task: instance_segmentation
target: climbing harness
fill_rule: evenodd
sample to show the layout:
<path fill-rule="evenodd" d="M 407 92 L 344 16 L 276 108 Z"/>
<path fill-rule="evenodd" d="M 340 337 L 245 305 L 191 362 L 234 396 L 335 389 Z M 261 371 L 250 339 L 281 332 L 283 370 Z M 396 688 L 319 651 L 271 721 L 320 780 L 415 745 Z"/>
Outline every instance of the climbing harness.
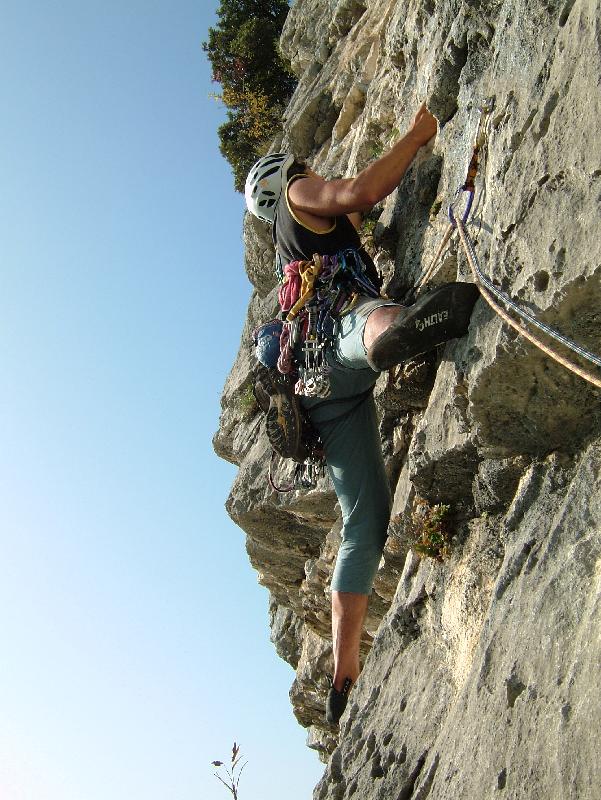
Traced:
<path fill-rule="evenodd" d="M 468 221 L 472 212 L 475 194 L 475 182 L 481 160 L 487 144 L 487 130 L 494 104 L 492 100 L 487 100 L 480 110 L 480 117 L 473 150 L 465 181 L 457 190 L 448 210 L 450 223 L 437 250 L 435 255 L 427 269 L 419 277 L 415 288 L 421 288 L 433 275 L 445 249 L 453 235 L 457 231 L 473 276 L 485 301 L 507 324 L 551 358 L 566 368 L 597 387 L 601 389 L 601 379 L 560 354 L 527 329 L 524 325 L 517 322 L 499 304 L 498 300 L 523 320 L 589 362 L 601 368 L 601 358 L 576 343 L 550 326 L 537 319 L 535 315 L 520 306 L 498 287 L 483 273 L 476 256 L 474 244 L 467 230 Z M 461 198 L 466 200 L 463 212 L 460 214 L 457 209 Z"/>
<path fill-rule="evenodd" d="M 294 393 L 308 397 L 327 398 L 330 393 L 330 369 L 326 357 L 326 347 L 338 334 L 338 319 L 353 308 L 360 294 L 375 297 L 379 297 L 379 291 L 369 279 L 360 256 L 356 250 L 348 249 L 332 256 L 314 254 L 312 261 L 294 261 L 283 268 L 284 281 L 278 295 L 282 311 L 285 315 L 284 327 L 280 340 L 280 357 L 278 361 L 278 369 L 285 374 L 296 371 L 298 375 Z M 300 345 L 302 355 L 295 364 L 295 348 Z"/>
<path fill-rule="evenodd" d="M 269 469 L 269 482 L 273 489 L 280 492 L 314 488 L 320 476 L 325 475 L 325 462 L 321 442 L 306 413 L 300 406 L 298 396 L 319 398 L 328 403 L 339 401 L 330 400 L 330 368 L 326 355 L 326 349 L 336 338 L 339 328 L 339 318 L 353 308 L 360 296 L 379 297 L 379 288 L 368 278 L 365 264 L 356 250 L 348 249 L 331 256 L 314 254 L 312 261 L 294 261 L 285 265 L 279 264 L 283 280 L 278 295 L 283 317 L 276 372 L 284 380 L 294 380 L 294 403 L 298 405 L 297 416 L 303 430 L 294 456 L 282 448 L 277 429 L 286 420 L 277 418 L 277 424 L 270 439 L 273 449 Z M 256 330 L 254 336 L 257 355 L 261 355 L 263 366 L 273 366 L 271 342 L 268 337 L 273 334 L 276 320 L 272 320 Z M 285 485 L 279 485 L 274 476 L 278 458 L 291 458 L 296 462 L 292 479 Z M 270 413 L 269 399 L 257 392 L 255 384 L 255 396 L 264 413 Z M 277 385 L 278 378 L 271 378 L 263 372 L 263 379 L 273 387 Z M 368 393 L 363 393 L 357 399 L 362 403 Z M 275 425 L 273 414 L 270 425 Z M 270 432 L 268 416 L 267 432 Z"/>

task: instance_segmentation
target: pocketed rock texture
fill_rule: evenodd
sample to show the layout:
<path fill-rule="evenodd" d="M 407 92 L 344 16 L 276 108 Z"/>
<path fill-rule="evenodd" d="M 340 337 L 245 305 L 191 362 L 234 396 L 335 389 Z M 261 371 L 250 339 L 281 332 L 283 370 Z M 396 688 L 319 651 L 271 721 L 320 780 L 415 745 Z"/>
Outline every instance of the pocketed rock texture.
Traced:
<path fill-rule="evenodd" d="M 278 309 L 269 232 L 248 216 L 244 222 L 247 274 L 255 287 L 237 358 L 224 389 L 216 452 L 241 467 L 226 508 L 245 533 L 250 562 L 271 594 L 270 624 L 275 648 L 297 671 L 290 695 L 296 717 L 308 730 L 308 742 L 328 765 L 313 797 L 317 800 L 397 800 L 510 798 L 552 800 L 600 798 L 601 593 L 601 411 L 599 390 L 546 357 L 499 319 L 481 298 L 476 305 L 468 336 L 405 368 L 393 380 L 382 374 L 376 389 L 384 451 L 395 499 L 389 537 L 372 596 L 363 644 L 364 667 L 338 731 L 325 723 L 323 712 L 331 654 L 328 587 L 339 540 L 340 522 L 332 488 L 326 478 L 310 493 L 275 494 L 267 480 L 270 452 L 261 417 L 249 394 L 253 360 L 250 332 Z M 446 208 L 466 175 L 483 102 L 494 103 L 477 180 L 477 202 L 470 228 L 484 272 L 524 308 L 594 352 L 600 353 L 601 197 L 601 11 L 592 0 L 297 0 L 291 8 L 280 43 L 300 82 L 285 114 L 283 139 L 273 146 L 293 150 L 326 177 L 353 175 L 376 157 L 405 130 L 424 99 L 441 124 L 435 143 L 421 152 L 396 192 L 374 210 L 368 237 L 390 296 L 401 298 L 435 254 L 447 225 Z M 416 535 L 411 515 L 416 500 L 450 505 L 453 533 L 449 556 L 443 562 L 419 558 L 410 546 Z M 445 251 L 434 280 L 473 279 L 455 238 Z"/>

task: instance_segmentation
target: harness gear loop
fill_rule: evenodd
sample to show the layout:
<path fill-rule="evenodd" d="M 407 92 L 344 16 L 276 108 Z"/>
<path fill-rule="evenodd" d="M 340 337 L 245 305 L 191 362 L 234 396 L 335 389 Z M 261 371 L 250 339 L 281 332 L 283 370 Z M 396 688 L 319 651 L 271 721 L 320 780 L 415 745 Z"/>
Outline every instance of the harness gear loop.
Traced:
<path fill-rule="evenodd" d="M 378 298 L 379 291 L 366 274 L 366 268 L 360 254 L 351 248 L 332 255 L 314 254 L 311 261 L 292 261 L 284 267 L 284 282 L 278 294 L 282 311 L 286 316 L 280 340 L 280 354 L 277 365 L 280 372 L 287 374 L 298 368 L 298 379 L 295 385 L 295 393 L 311 397 L 328 397 L 330 393 L 330 377 L 331 368 L 326 357 L 326 345 L 336 337 L 339 325 L 339 318 L 353 308 L 361 295 Z M 302 352 L 294 348 L 302 341 Z M 299 362 L 295 366 L 295 355 Z"/>

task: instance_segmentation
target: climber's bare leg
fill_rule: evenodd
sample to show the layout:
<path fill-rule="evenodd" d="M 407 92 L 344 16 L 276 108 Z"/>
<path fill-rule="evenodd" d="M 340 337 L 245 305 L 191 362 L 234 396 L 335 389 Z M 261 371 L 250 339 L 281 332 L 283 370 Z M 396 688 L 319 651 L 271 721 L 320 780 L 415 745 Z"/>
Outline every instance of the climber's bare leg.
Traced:
<path fill-rule="evenodd" d="M 363 624 L 367 610 L 369 595 L 332 591 L 332 621 L 334 668 L 334 688 L 341 691 L 346 678 L 350 678 L 354 684 L 360 672 L 359 650 Z"/>
<path fill-rule="evenodd" d="M 363 337 L 363 342 L 365 347 L 368 351 L 373 343 L 392 323 L 397 317 L 402 307 L 398 306 L 384 306 L 377 308 L 369 314 L 364 330 Z"/>

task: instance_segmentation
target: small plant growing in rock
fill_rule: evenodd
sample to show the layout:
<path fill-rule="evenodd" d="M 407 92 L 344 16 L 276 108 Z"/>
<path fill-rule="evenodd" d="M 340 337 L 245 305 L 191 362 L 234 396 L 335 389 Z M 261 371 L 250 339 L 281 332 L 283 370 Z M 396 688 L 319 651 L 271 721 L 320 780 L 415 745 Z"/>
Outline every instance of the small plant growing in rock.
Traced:
<path fill-rule="evenodd" d="M 426 556 L 441 561 L 448 557 L 450 550 L 450 537 L 449 524 L 450 506 L 443 504 L 438 504 L 431 506 L 422 498 L 415 499 L 411 518 L 414 530 L 415 540 L 412 546 L 415 551 L 422 556 Z"/>
<path fill-rule="evenodd" d="M 362 244 L 373 257 L 378 249 L 375 240 L 375 230 L 382 212 L 382 208 L 381 204 L 376 204 L 369 212 L 364 215 L 361 226 L 360 233 Z"/>
<path fill-rule="evenodd" d="M 238 790 L 241 774 L 248 761 L 241 765 L 242 758 L 239 747 L 234 741 L 229 767 L 223 762 L 219 760 L 212 761 L 212 765 L 218 769 L 224 768 L 225 776 L 220 775 L 218 770 L 214 774 L 216 778 L 225 786 L 232 795 L 234 800 L 238 800 Z"/>
<path fill-rule="evenodd" d="M 369 154 L 372 159 L 376 159 L 380 158 L 384 151 L 384 146 L 380 141 L 370 144 Z"/>
<path fill-rule="evenodd" d="M 249 418 L 253 416 L 258 409 L 257 401 L 254 393 L 252 381 L 244 387 L 239 397 L 239 407 L 245 417 Z"/>
<path fill-rule="evenodd" d="M 440 211 L 442 207 L 443 201 L 442 197 L 437 197 L 434 201 L 430 209 L 429 216 L 429 221 L 434 222 Z"/>
<path fill-rule="evenodd" d="M 377 222 L 375 218 L 366 217 L 363 221 L 361 229 L 361 233 L 370 239 L 373 240 L 374 233 Z"/>
<path fill-rule="evenodd" d="M 374 160 L 380 158 L 384 151 L 392 146 L 396 142 L 400 135 L 399 129 L 395 127 L 383 139 L 377 140 L 371 143 L 369 153 Z"/>

